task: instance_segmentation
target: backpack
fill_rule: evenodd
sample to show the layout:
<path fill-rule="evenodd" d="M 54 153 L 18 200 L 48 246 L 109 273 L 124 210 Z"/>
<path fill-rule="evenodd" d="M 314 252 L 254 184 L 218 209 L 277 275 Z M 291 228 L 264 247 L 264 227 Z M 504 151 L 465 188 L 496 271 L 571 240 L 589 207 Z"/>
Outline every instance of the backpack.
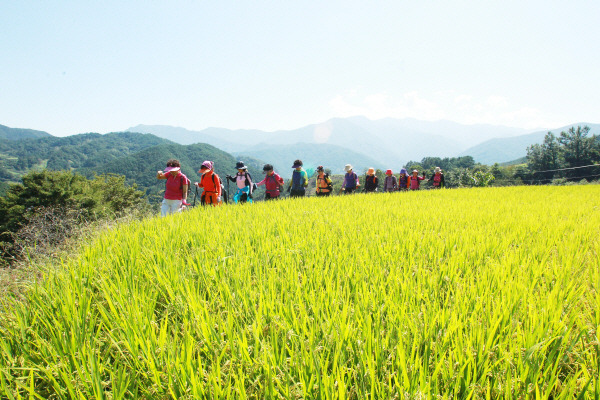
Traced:
<path fill-rule="evenodd" d="M 328 182 L 327 179 L 329 179 L 329 174 L 325 173 L 323 178 L 319 178 L 318 176 L 318 179 L 324 179 L 327 184 L 328 185 L 324 188 L 321 188 L 317 182 L 318 189 L 326 189 L 330 191 L 328 192 L 332 192 L 333 190 L 333 184 L 332 182 Z"/>

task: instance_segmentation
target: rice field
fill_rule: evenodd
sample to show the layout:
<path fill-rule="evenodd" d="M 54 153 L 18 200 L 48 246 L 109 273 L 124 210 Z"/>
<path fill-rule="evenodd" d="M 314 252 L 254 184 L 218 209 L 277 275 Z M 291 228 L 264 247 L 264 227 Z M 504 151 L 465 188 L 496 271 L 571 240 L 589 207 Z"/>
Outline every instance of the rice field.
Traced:
<path fill-rule="evenodd" d="M 191 210 L 185 214 L 133 223 L 103 233 L 77 256 L 47 271 L 44 282 L 32 284 L 25 303 L 0 300 L 0 397 L 8 399 L 483 399 L 548 399 L 599 399 L 600 260 L 600 186 L 465 189 L 300 199 Z"/>

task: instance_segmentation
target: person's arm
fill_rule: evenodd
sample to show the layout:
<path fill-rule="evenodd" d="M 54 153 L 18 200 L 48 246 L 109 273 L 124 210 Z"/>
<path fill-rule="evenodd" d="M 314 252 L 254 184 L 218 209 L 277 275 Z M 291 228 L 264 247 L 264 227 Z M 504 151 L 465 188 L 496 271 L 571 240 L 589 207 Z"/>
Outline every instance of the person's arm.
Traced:
<path fill-rule="evenodd" d="M 282 188 L 284 185 L 284 180 L 281 176 L 277 175 L 276 178 L 277 181 Z M 291 181 L 290 182 L 291 184 Z"/>
<path fill-rule="evenodd" d="M 167 174 L 164 174 L 163 171 L 157 171 L 157 179 L 167 179 Z"/>
<path fill-rule="evenodd" d="M 356 186 L 359 187 L 360 185 L 360 183 L 359 178 L 357 174 L 355 174 L 356 178 Z"/>
<path fill-rule="evenodd" d="M 308 185 L 308 175 L 306 171 L 304 171 L 304 187 L 307 187 Z"/>
<path fill-rule="evenodd" d="M 258 183 L 257 182 L 257 186 L 260 186 L 265 184 L 267 179 L 266 176 L 263 180 Z"/>

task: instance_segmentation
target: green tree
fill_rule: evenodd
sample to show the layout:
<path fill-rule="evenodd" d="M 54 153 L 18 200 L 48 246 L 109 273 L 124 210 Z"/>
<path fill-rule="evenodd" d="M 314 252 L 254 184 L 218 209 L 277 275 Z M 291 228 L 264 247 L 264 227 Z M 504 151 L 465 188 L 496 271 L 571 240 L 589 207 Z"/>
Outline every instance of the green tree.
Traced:
<path fill-rule="evenodd" d="M 565 163 L 565 167 L 569 168 L 586 166 L 594 163 L 600 161 L 600 145 L 595 135 L 589 137 L 588 135 L 590 128 L 587 126 L 583 127 L 579 126 L 577 128 L 571 127 L 568 132 L 561 132 L 559 141 L 562 146 L 562 152 Z M 567 177 L 580 177 L 594 174 L 593 166 L 588 168 L 580 168 L 567 171 Z"/>
<path fill-rule="evenodd" d="M 0 198 L 0 242 L 7 244 L 14 242 L 14 235 L 25 226 L 42 210 L 47 213 L 49 209 L 76 210 L 81 222 L 99 219 L 118 217 L 130 211 L 134 208 L 149 209 L 147 201 L 143 199 L 143 193 L 137 190 L 135 186 L 125 186 L 125 177 L 109 174 L 96 176 L 91 180 L 69 171 L 54 171 L 44 170 L 39 172 L 32 171 L 23 176 L 22 183 L 11 185 L 5 196 Z"/>

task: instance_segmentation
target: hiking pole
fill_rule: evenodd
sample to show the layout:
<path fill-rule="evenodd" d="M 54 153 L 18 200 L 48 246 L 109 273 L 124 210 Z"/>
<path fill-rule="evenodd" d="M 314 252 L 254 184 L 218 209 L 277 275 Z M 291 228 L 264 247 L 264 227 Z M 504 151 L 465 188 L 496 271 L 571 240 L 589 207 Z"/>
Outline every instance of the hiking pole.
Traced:
<path fill-rule="evenodd" d="M 195 186 L 195 193 L 192 207 L 195 207 L 196 199 L 198 192 L 198 186 Z"/>

